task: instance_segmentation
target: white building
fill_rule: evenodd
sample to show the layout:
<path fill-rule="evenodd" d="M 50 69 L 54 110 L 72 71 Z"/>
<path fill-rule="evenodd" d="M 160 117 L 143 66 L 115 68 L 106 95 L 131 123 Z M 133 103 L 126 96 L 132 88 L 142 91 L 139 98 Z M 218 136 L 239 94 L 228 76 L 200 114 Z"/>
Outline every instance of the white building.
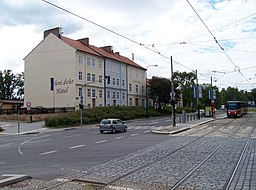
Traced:
<path fill-rule="evenodd" d="M 49 108 L 66 107 L 78 109 L 81 94 L 84 98 L 83 104 L 87 107 L 108 106 L 116 105 L 125 106 L 134 106 L 136 105 L 145 106 L 146 69 L 137 64 L 133 61 L 125 57 L 113 52 L 111 46 L 103 47 L 96 47 L 89 44 L 89 38 L 75 40 L 65 37 L 60 34 L 60 28 L 54 28 L 44 32 L 44 39 L 24 58 L 25 64 L 24 74 L 25 76 L 25 83 L 24 102 L 31 102 L 32 107 L 41 106 Z M 110 84 L 108 84 L 105 77 L 110 75 Z"/>

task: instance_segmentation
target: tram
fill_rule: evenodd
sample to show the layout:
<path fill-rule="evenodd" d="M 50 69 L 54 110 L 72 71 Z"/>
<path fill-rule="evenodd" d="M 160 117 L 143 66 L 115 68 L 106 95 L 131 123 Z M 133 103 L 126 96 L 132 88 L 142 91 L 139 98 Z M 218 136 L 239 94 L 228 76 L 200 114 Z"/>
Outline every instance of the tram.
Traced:
<path fill-rule="evenodd" d="M 227 117 L 241 117 L 248 112 L 247 103 L 243 101 L 228 101 L 227 104 Z"/>

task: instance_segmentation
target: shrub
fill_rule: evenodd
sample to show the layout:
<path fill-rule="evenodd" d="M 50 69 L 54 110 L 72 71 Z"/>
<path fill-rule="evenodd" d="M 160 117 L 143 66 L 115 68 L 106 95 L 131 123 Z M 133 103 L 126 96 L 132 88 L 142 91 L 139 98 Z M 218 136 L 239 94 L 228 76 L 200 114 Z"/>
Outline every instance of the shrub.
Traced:
<path fill-rule="evenodd" d="M 111 106 L 107 107 L 100 107 L 87 109 L 83 110 L 83 124 L 90 124 L 99 123 L 102 119 L 107 118 L 119 118 L 123 120 L 128 120 L 146 117 L 146 112 L 145 108 L 141 107 L 134 107 L 114 106 Z M 47 119 L 46 120 L 45 124 L 49 127 L 60 127 L 75 126 L 80 125 L 80 111 L 76 111 L 71 113 L 67 113 L 64 115 L 60 115 L 51 117 Z M 151 107 L 148 111 L 148 116 L 151 117 L 159 116 L 169 114 L 169 112 L 164 110 L 162 114 Z"/>

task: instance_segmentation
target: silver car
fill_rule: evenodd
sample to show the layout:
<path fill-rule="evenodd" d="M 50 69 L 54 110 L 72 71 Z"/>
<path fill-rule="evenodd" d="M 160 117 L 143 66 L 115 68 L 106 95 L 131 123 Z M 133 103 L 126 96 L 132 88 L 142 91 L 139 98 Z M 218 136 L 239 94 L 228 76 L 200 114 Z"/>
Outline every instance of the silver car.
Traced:
<path fill-rule="evenodd" d="M 119 119 L 103 119 L 100 123 L 99 129 L 100 133 L 104 133 L 104 131 L 109 131 L 113 133 L 116 133 L 118 131 L 122 131 L 126 132 L 127 130 L 127 125 L 126 127 L 125 122 Z"/>

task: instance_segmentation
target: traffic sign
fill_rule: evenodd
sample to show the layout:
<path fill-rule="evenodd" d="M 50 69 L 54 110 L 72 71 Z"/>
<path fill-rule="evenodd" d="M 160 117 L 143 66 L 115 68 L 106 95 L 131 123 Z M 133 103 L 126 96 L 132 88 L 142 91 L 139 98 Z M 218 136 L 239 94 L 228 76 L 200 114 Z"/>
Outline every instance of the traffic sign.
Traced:
<path fill-rule="evenodd" d="M 31 107 L 32 103 L 31 105 L 31 102 L 26 102 L 26 106 L 29 107 Z"/>

